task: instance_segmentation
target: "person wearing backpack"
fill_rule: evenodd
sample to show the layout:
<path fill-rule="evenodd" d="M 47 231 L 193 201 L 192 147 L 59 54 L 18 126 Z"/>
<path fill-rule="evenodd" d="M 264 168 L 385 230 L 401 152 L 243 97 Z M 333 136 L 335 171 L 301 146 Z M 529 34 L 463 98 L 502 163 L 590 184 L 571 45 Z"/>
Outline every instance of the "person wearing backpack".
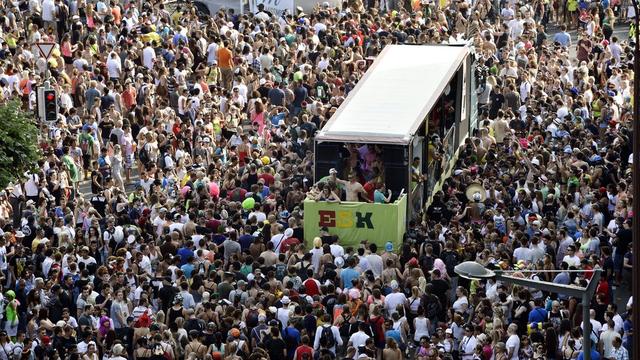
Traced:
<path fill-rule="evenodd" d="M 312 266 L 313 264 L 311 260 L 312 256 L 312 254 L 310 253 L 306 253 L 302 259 L 296 264 L 297 268 L 297 273 L 303 283 L 308 277 L 309 277 L 308 272 L 309 269 L 313 269 Z"/>
<path fill-rule="evenodd" d="M 355 323 L 355 318 L 352 316 L 350 307 L 348 305 L 344 305 L 343 308 L 342 313 L 335 319 L 334 323 L 339 329 L 340 337 L 342 338 L 343 344 L 347 342 L 354 331 L 352 332 L 352 328 Z"/>
<path fill-rule="evenodd" d="M 458 276 L 454 270 L 455 266 L 459 264 L 459 260 L 460 260 L 458 252 L 454 248 L 453 242 L 447 241 L 445 248 L 440 255 L 440 259 L 443 261 L 446 268 L 446 273 L 450 280 L 450 285 L 452 289 L 457 288 L 458 280 Z M 450 301 L 455 301 L 455 292 L 451 292 L 450 297 Z M 438 265 L 434 261 L 434 266 Z"/>
<path fill-rule="evenodd" d="M 343 345 L 342 339 L 340 335 L 338 327 L 330 324 L 331 319 L 330 315 L 324 313 L 323 320 L 324 324 L 317 327 L 315 335 L 314 346 L 314 350 L 318 351 L 327 350 L 335 356 L 336 352 L 336 348 Z"/>

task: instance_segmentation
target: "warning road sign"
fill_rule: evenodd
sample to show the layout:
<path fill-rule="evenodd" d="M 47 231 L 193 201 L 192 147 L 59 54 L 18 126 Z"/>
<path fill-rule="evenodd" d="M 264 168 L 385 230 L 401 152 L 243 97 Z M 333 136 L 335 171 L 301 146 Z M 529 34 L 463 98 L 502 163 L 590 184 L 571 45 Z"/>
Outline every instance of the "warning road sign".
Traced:
<path fill-rule="evenodd" d="M 44 58 L 48 59 L 51 54 L 52 51 L 55 46 L 55 43 L 35 43 L 38 48 L 40 53 Z"/>

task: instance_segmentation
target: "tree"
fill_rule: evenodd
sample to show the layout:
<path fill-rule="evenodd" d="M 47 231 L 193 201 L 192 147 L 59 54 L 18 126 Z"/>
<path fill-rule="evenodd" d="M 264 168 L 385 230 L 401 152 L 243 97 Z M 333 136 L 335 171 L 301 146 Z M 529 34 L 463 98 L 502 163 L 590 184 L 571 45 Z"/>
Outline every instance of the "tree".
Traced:
<path fill-rule="evenodd" d="M 22 180 L 26 171 L 34 170 L 37 166 L 37 162 L 41 159 L 41 153 L 38 146 L 38 129 L 35 123 L 33 115 L 23 110 L 19 101 L 13 101 L 0 105 L 0 189 L 6 188 L 9 183 Z"/>

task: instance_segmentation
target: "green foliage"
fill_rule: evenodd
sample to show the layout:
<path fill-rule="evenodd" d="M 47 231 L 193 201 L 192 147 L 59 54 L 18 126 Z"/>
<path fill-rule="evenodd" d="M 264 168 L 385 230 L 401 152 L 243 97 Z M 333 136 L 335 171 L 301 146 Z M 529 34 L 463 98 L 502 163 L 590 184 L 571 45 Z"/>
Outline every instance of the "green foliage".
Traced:
<path fill-rule="evenodd" d="M 33 115 L 23 110 L 19 101 L 13 101 L 0 106 L 0 189 L 4 189 L 10 182 L 14 182 L 20 180 L 24 177 L 24 173 L 37 167 L 37 161 L 41 158 L 41 154 L 38 144 L 38 130 Z"/>

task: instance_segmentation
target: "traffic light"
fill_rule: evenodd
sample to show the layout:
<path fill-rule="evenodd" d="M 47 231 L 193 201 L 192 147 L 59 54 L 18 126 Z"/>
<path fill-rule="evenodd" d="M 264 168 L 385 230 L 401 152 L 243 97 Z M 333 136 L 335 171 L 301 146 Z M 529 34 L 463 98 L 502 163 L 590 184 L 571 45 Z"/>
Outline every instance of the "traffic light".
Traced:
<path fill-rule="evenodd" d="M 57 95 L 55 90 L 51 89 L 46 89 L 48 90 L 44 90 L 43 102 L 44 112 L 44 120 L 48 122 L 54 122 L 57 120 L 58 110 Z"/>

